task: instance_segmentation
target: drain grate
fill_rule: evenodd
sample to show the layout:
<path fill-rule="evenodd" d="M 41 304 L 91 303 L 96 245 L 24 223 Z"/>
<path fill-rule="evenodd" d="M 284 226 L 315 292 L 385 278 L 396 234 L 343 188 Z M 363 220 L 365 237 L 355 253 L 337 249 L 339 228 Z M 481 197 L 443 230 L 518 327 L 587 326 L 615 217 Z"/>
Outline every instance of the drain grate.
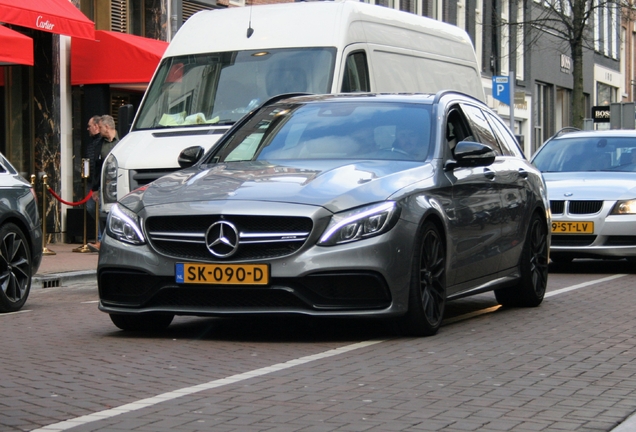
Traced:
<path fill-rule="evenodd" d="M 59 287 L 60 285 L 60 279 L 50 279 L 42 282 L 43 284 L 42 288 Z"/>

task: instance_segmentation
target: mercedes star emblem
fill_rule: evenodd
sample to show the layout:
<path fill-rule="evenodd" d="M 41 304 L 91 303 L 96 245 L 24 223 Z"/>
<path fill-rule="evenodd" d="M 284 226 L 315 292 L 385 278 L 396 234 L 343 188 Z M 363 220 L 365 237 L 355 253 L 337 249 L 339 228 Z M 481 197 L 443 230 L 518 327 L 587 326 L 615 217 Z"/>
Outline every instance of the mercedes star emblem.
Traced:
<path fill-rule="evenodd" d="M 215 256 L 221 258 L 225 258 L 234 254 L 238 248 L 239 244 L 239 234 L 237 228 L 232 223 L 225 221 L 219 221 L 212 224 L 207 230 L 205 238 L 207 249 Z"/>

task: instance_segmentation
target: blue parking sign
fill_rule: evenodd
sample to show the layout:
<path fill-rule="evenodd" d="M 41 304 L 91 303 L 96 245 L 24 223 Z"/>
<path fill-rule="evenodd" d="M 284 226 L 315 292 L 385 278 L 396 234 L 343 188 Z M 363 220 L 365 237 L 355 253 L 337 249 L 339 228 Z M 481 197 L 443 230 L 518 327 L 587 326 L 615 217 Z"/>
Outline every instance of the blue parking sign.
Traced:
<path fill-rule="evenodd" d="M 492 76 L 492 96 L 497 100 L 508 105 L 510 104 L 510 85 L 508 76 Z"/>

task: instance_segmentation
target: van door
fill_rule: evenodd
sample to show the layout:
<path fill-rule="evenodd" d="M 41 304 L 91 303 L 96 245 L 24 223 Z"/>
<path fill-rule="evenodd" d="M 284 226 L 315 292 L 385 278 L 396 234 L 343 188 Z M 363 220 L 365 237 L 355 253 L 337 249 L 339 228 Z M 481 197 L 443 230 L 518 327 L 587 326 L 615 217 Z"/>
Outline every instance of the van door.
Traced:
<path fill-rule="evenodd" d="M 341 78 L 338 84 L 338 92 L 346 93 L 367 92 L 371 92 L 371 87 L 367 53 L 365 48 L 365 44 L 355 44 L 348 47 L 344 50 L 340 76 Z"/>

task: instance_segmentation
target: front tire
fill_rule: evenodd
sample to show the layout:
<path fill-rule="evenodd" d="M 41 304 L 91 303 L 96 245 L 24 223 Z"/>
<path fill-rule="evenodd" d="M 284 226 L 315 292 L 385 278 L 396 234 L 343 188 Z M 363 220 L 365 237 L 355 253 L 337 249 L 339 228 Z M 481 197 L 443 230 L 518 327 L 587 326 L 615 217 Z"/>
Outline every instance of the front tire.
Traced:
<path fill-rule="evenodd" d="M 117 314 L 110 314 L 110 318 L 115 325 L 122 330 L 127 331 L 156 331 L 165 330 L 171 323 L 175 315 L 153 314 L 127 315 Z"/>
<path fill-rule="evenodd" d="M 8 223 L 0 227 L 0 312 L 14 312 L 20 310 L 24 305 L 29 295 L 32 279 L 32 265 L 30 249 L 25 236 L 19 228 L 14 223 Z"/>
<path fill-rule="evenodd" d="M 412 277 L 409 293 L 408 312 L 400 321 L 400 326 L 403 333 L 412 336 L 430 336 L 436 334 L 442 322 L 445 310 L 446 300 L 446 250 L 443 238 L 438 227 L 433 223 L 427 220 L 422 227 L 421 238 L 413 260 Z"/>
<path fill-rule="evenodd" d="M 532 218 L 520 260 L 520 282 L 515 286 L 503 289 L 495 290 L 495 296 L 498 302 L 504 306 L 536 307 L 541 304 L 544 297 L 547 285 L 548 273 L 548 236 L 546 223 L 539 215 L 535 213 Z"/>

